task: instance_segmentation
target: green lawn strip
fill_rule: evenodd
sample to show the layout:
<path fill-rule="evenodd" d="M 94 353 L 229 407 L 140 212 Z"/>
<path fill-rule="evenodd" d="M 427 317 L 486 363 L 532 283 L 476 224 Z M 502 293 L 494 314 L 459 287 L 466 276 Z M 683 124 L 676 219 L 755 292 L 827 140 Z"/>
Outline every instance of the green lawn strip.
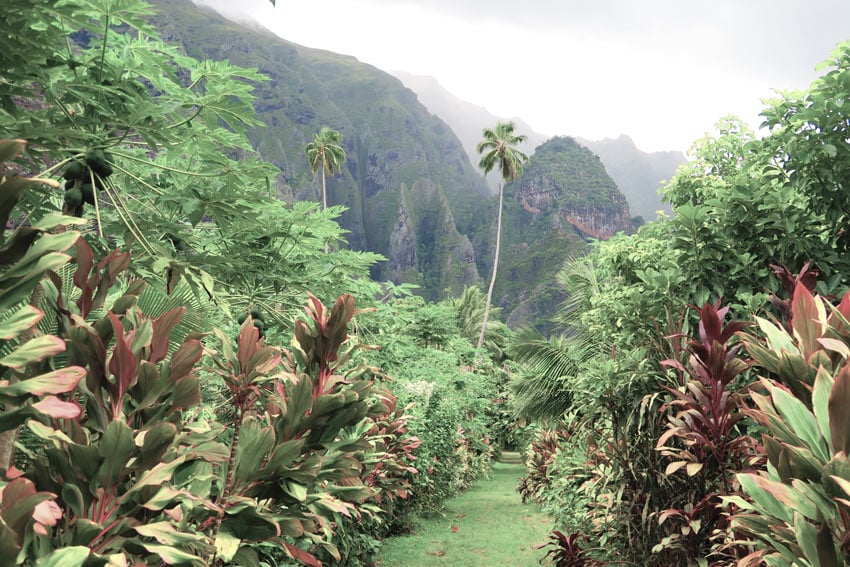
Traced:
<path fill-rule="evenodd" d="M 524 505 L 515 489 L 518 478 L 524 474 L 523 465 L 511 463 L 494 463 L 492 479 L 480 481 L 469 491 L 447 502 L 443 516 L 419 520 L 413 534 L 390 538 L 385 541 L 376 563 L 383 567 L 453 566 L 457 567 L 494 566 L 525 567 L 537 566 L 545 551 L 533 549 L 532 545 L 546 543 L 552 521 L 534 505 Z"/>

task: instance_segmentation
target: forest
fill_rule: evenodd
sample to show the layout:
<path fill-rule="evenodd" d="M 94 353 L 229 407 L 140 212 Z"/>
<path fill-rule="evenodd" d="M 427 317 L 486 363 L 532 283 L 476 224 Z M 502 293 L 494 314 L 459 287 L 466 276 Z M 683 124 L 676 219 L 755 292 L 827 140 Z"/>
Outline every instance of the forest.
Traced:
<path fill-rule="evenodd" d="M 447 501 L 487 476 L 503 451 L 522 451 L 526 468 L 516 496 L 539 506 L 553 520 L 548 541 L 539 550 L 540 562 L 558 566 L 647 565 L 829 566 L 850 562 L 850 188 L 850 42 L 836 47 L 807 91 L 781 93 L 764 104 L 762 132 L 753 132 L 737 117 L 721 118 L 715 135 L 696 141 L 690 158 L 662 190 L 672 214 L 590 244 L 588 252 L 543 270 L 566 298 L 541 326 L 553 332 L 508 328 L 491 298 L 499 283 L 503 200 L 521 187 L 526 160 L 512 122 L 482 132 L 480 169 L 500 176 L 488 279 L 439 301 L 424 298 L 413 285 L 373 280 L 380 254 L 351 249 L 338 221 L 346 207 L 328 203 L 327 184 L 347 159 L 338 130 L 322 127 L 303 147 L 320 200 L 281 200 L 274 187 L 279 168 L 260 158 L 247 133 L 263 127 L 254 110 L 255 91 L 269 80 L 258 70 L 191 56 L 163 39 L 151 22 L 156 10 L 144 0 L 33 0 L 5 6 L 0 42 L 0 564 L 69 567 L 148 565 L 373 565 L 382 540 L 408 531 L 416 518 L 440 513 Z"/>

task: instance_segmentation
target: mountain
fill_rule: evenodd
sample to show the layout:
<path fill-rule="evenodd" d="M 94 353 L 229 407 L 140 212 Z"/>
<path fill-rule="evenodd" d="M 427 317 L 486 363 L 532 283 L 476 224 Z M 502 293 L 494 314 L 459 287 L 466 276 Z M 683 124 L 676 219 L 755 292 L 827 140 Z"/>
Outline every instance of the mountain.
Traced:
<path fill-rule="evenodd" d="M 672 211 L 670 205 L 662 202 L 658 190 L 665 180 L 669 180 L 677 168 L 687 160 L 684 154 L 678 151 L 669 151 L 649 153 L 639 150 L 628 136 L 622 135 L 616 139 L 607 138 L 600 141 L 592 141 L 576 138 L 580 143 L 598 155 L 605 165 L 606 169 L 628 200 L 632 214 L 641 217 L 648 222 L 656 219 L 658 209 L 668 213 Z"/>
<path fill-rule="evenodd" d="M 630 138 L 622 134 L 619 138 L 594 141 L 576 138 L 579 143 L 590 149 L 600 157 L 607 171 L 627 198 L 632 214 L 641 216 L 647 221 L 655 220 L 658 209 L 670 212 L 669 205 L 662 204 L 658 191 L 664 180 L 669 180 L 678 166 L 686 161 L 684 154 L 674 151 L 646 153 L 638 149 Z M 492 127 L 498 121 L 508 120 L 492 114 L 484 108 L 459 99 L 444 88 L 433 77 L 416 75 L 401 71 L 391 72 L 417 94 L 420 101 L 433 113 L 441 118 L 454 130 L 473 164 L 478 164 L 477 144 L 481 139 L 481 132 L 484 127 Z M 526 135 L 528 140 L 520 149 L 531 156 L 537 146 L 543 143 L 548 137 L 535 131 L 520 119 L 514 118 L 517 133 Z M 498 177 L 494 175 L 487 179 L 494 191 L 498 186 Z"/>
<path fill-rule="evenodd" d="M 180 45 L 188 54 L 199 59 L 228 60 L 235 65 L 256 68 L 270 79 L 255 86 L 257 116 L 267 127 L 250 129 L 247 136 L 261 156 L 281 169 L 275 186 L 282 199 L 319 200 L 320 182 L 311 172 L 304 147 L 325 124 L 341 132 L 347 157 L 341 172 L 328 179 L 329 204 L 348 207 L 339 222 L 347 231 L 351 248 L 378 252 L 388 259 L 373 272 L 376 279 L 390 279 L 415 268 L 422 273 L 423 295 L 436 299 L 448 286 L 451 293 L 459 292 L 465 285 L 479 282 L 478 270 L 487 270 L 487 259 L 478 266 L 472 244 L 492 223 L 480 213 L 480 203 L 493 200 L 484 180 L 469 161 L 456 136 L 444 122 L 427 111 L 398 79 L 354 58 L 296 45 L 260 29 L 241 26 L 186 0 L 152 0 L 161 13 L 152 19 L 164 40 Z M 440 252 L 448 256 L 435 261 L 426 255 L 405 250 L 392 240 L 399 211 L 410 210 L 410 192 L 426 188 L 436 207 L 446 207 L 437 217 L 450 225 L 427 234 L 440 237 Z M 436 246 L 421 230 L 406 232 L 417 237 L 411 244 L 427 250 Z M 458 270 L 450 284 L 441 270 L 449 265 Z M 422 262 L 416 266 L 408 266 L 410 257 Z"/>
<path fill-rule="evenodd" d="M 548 136 L 536 132 L 520 118 L 507 118 L 497 117 L 484 108 L 460 99 L 445 89 L 432 77 L 413 74 L 403 71 L 396 70 L 391 73 L 401 80 L 404 85 L 415 92 L 420 102 L 431 112 L 449 124 L 460 140 L 472 164 L 477 167 L 479 156 L 476 147 L 482 139 L 482 129 L 494 127 L 498 121 L 512 120 L 516 126 L 515 132 L 526 136 L 527 140 L 517 147 L 528 155 L 532 155 L 536 147 L 546 141 Z M 488 177 L 488 182 L 495 193 L 498 189 L 498 175 L 494 174 Z"/>
<path fill-rule="evenodd" d="M 555 275 L 568 258 L 583 255 L 589 249 L 588 239 L 606 239 L 619 232 L 630 232 L 633 228 L 628 203 L 606 171 L 598 156 L 569 137 L 555 137 L 539 146 L 524 168 L 523 174 L 513 183 L 506 185 L 503 230 L 504 250 L 495 292 L 511 326 L 535 325 L 540 326 L 565 297 L 555 284 Z"/>
<path fill-rule="evenodd" d="M 373 272 L 375 279 L 419 284 L 421 295 L 431 300 L 459 295 L 464 286 L 478 284 L 491 273 L 498 203 L 450 126 L 424 106 L 417 95 L 398 79 L 352 57 L 299 46 L 252 25 L 246 28 L 185 0 L 151 0 L 161 13 L 151 20 L 165 40 L 179 46 L 197 59 L 227 60 L 239 66 L 256 68 L 269 79 L 255 85 L 255 110 L 265 127 L 248 130 L 249 139 L 261 156 L 281 169 L 274 185 L 282 200 L 319 200 L 320 180 L 311 173 L 304 148 L 324 124 L 342 132 L 347 158 L 341 171 L 328 179 L 328 202 L 348 207 L 340 219 L 352 248 L 377 252 L 387 257 Z M 502 306 L 511 325 L 536 324 L 548 318 L 561 296 L 552 282 L 565 257 L 585 253 L 590 238 L 606 238 L 618 230 L 630 230 L 629 208 L 597 156 L 570 138 L 555 138 L 538 146 L 520 179 L 506 188 L 503 251 L 494 302 Z M 496 120 L 487 120 L 471 137 L 476 145 L 482 127 L 495 125 Z"/>

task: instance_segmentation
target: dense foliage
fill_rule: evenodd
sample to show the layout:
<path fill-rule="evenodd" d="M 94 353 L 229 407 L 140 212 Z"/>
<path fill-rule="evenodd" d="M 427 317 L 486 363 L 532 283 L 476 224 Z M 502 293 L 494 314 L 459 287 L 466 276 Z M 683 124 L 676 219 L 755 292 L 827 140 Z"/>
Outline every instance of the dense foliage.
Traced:
<path fill-rule="evenodd" d="M 160 40 L 145 18 L 153 13 L 142 0 L 76 0 L 69 2 L 14 3 L 3 13 L 11 29 L 32 30 L 38 41 L 23 33 L 2 37 L 4 82 L 0 86 L 0 129 L 14 138 L 0 142 L 0 548 L 10 563 L 73 566 L 152 562 L 192 565 L 370 564 L 382 536 L 408 527 L 412 512 L 428 512 L 487 472 L 495 447 L 491 431 L 511 429 L 498 402 L 506 376 L 495 363 L 503 358 L 508 329 L 494 320 L 487 327 L 485 360 L 472 372 L 473 342 L 483 314 L 481 291 L 437 305 L 404 296 L 408 288 L 371 282 L 366 275 L 378 256 L 346 250 L 336 218 L 343 208 L 280 202 L 274 192 L 274 169 L 256 157 L 244 131 L 260 126 L 251 109 L 253 87 L 265 80 L 260 73 L 221 62 L 198 62 Z M 353 293 L 378 311 L 357 310 Z M 338 298 L 327 308 L 317 297 Z"/>
<path fill-rule="evenodd" d="M 561 428 L 566 441 L 539 444 L 529 456 L 529 475 L 522 489 L 552 510 L 562 529 L 552 543 L 579 557 L 644 565 L 699 564 L 840 565 L 847 513 L 839 449 L 828 444 L 843 436 L 841 371 L 846 345 L 843 306 L 834 300 L 850 283 L 846 230 L 846 170 L 850 161 L 847 140 L 850 45 L 842 43 L 824 66 L 825 74 L 805 92 L 781 93 L 764 111 L 766 133 L 759 138 L 733 117 L 718 123 L 719 135 L 696 142 L 690 163 L 682 167 L 664 191 L 673 208 L 672 216 L 596 245 L 588 260 L 570 261 L 559 277 L 571 297 L 559 313 L 565 338 L 525 335 L 512 347 L 531 375 L 519 374 L 515 384 L 521 410 Z M 576 534 L 586 534 L 591 542 L 578 548 Z"/>
<path fill-rule="evenodd" d="M 253 89 L 265 82 L 262 73 L 223 62 L 197 61 L 161 40 L 145 18 L 153 13 L 142 0 L 40 1 L 8 5 L 2 17 L 15 34 L 1 36 L 0 168 L 0 552 L 14 564 L 78 566 L 153 562 L 187 565 L 370 564 L 383 536 L 409 529 L 413 513 L 428 513 L 484 475 L 500 449 L 528 447 L 521 496 L 545 506 L 556 522 L 546 556 L 557 565 L 639 564 L 644 565 L 836 565 L 850 557 L 850 466 L 847 461 L 850 322 L 848 214 L 850 44 L 839 45 L 821 78 L 803 93 L 783 93 L 764 110 L 766 134 L 759 139 L 734 118 L 721 120 L 718 136 L 704 139 L 666 189 L 672 217 L 595 244 L 590 257 L 569 261 L 556 277 L 568 298 L 553 319 L 563 327 L 561 337 L 509 332 L 490 308 L 491 292 L 467 287 L 458 298 L 430 304 L 404 286 L 374 283 L 367 276 L 378 257 L 345 249 L 338 207 L 276 199 L 276 169 L 258 158 L 246 135 L 262 126 L 253 113 Z M 503 153 L 518 138 L 510 130 L 486 134 L 483 165 L 512 179 L 523 156 Z M 437 190 L 418 200 L 403 198 L 441 213 L 446 195 Z M 356 146 L 351 157 L 367 163 L 376 151 Z"/>

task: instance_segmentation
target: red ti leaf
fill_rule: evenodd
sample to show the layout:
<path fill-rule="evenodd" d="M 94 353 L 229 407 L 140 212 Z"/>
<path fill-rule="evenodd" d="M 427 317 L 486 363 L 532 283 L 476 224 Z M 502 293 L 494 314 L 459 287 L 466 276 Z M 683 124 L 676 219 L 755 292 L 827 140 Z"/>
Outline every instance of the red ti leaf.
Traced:
<path fill-rule="evenodd" d="M 34 404 L 33 407 L 43 414 L 55 419 L 76 419 L 81 413 L 81 409 L 79 405 L 73 402 L 64 401 L 55 396 L 49 396 Z"/>
<path fill-rule="evenodd" d="M 161 316 L 153 320 L 153 336 L 149 360 L 154 363 L 158 363 L 166 357 L 168 352 L 169 334 L 174 327 L 179 323 L 185 312 L 185 307 L 180 307 L 162 314 Z"/>
<path fill-rule="evenodd" d="M 792 304 L 792 326 L 800 341 L 806 359 L 819 348 L 817 341 L 823 334 L 823 322 L 820 317 L 817 302 L 808 289 L 803 284 L 798 284 L 795 289 Z"/>
<path fill-rule="evenodd" d="M 258 344 L 259 336 L 259 332 L 257 328 L 253 326 L 251 317 L 242 323 L 238 340 L 238 350 L 237 355 L 240 368 L 243 372 L 247 372 L 250 366 L 250 362 L 260 348 Z"/>
<path fill-rule="evenodd" d="M 34 377 L 3 387 L 2 392 L 4 396 L 19 396 L 23 395 L 42 396 L 49 394 L 62 394 L 72 391 L 87 373 L 84 368 L 77 366 L 71 366 Z"/>
<path fill-rule="evenodd" d="M 286 542 L 283 542 L 284 549 L 289 556 L 301 562 L 308 567 L 322 567 L 321 562 L 316 557 L 304 550 Z"/>
<path fill-rule="evenodd" d="M 843 297 L 836 310 L 843 317 L 845 321 L 850 321 L 850 290 Z M 829 318 L 829 323 L 839 335 L 843 336 L 850 333 L 843 321 L 838 317 L 834 315 Z"/>
<path fill-rule="evenodd" d="M 832 389 L 829 396 L 828 403 L 829 424 L 833 447 L 836 452 L 843 451 L 847 454 L 850 449 L 850 368 L 844 367 L 835 377 Z"/>
<path fill-rule="evenodd" d="M 97 264 L 96 272 L 89 279 L 89 286 L 93 288 L 97 287 L 97 291 L 92 301 L 92 307 L 95 308 L 102 306 L 110 288 L 115 284 L 118 275 L 129 267 L 130 263 L 130 252 L 121 253 L 116 249 Z"/>
<path fill-rule="evenodd" d="M 116 342 L 108 368 L 110 372 L 116 379 L 116 386 L 113 390 L 114 396 L 112 400 L 113 410 L 113 417 L 117 417 L 120 413 L 119 408 L 123 407 L 123 397 L 137 376 L 137 363 L 134 355 L 130 347 L 130 342 L 125 336 L 123 326 L 117 316 L 110 312 L 109 317 L 112 324 Z"/>
<path fill-rule="evenodd" d="M 184 342 L 173 354 L 171 358 L 171 367 L 170 380 L 175 381 L 190 374 L 201 357 L 203 353 L 203 347 L 200 341 L 196 339 L 192 339 Z"/>
<path fill-rule="evenodd" d="M 77 255 L 76 259 L 77 269 L 74 274 L 73 279 L 74 285 L 83 292 L 77 303 L 82 316 L 86 317 L 91 310 L 93 290 L 89 285 L 89 275 L 94 264 L 93 252 L 84 239 L 79 238 L 75 244 L 77 251 Z"/>

